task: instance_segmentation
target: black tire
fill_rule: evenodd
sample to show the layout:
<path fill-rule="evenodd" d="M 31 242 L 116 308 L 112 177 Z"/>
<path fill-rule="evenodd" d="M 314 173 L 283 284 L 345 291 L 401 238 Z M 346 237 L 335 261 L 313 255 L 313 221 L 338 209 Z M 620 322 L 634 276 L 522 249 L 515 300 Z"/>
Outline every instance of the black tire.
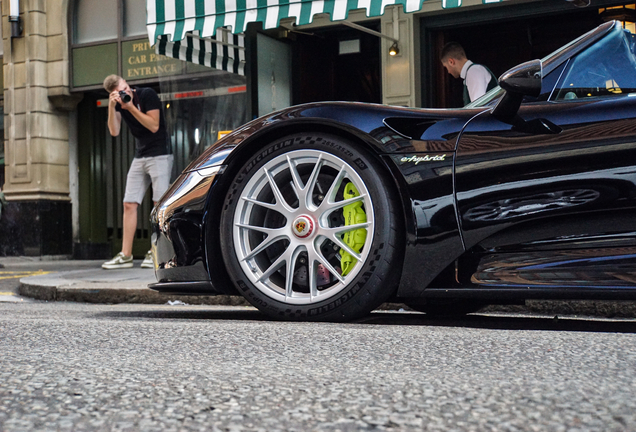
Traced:
<path fill-rule="evenodd" d="M 348 321 L 370 313 L 394 293 L 399 277 L 404 249 L 400 214 L 394 193 L 388 190 L 384 174 L 378 163 L 345 139 L 325 134 L 307 133 L 281 138 L 262 148 L 245 163 L 231 183 L 224 202 L 221 220 L 221 247 L 228 273 L 239 291 L 250 303 L 269 316 L 277 319 L 323 321 Z M 351 225 L 344 222 L 343 189 L 353 184 L 359 194 L 353 198 L 365 215 L 366 222 L 358 222 L 357 228 L 343 230 L 356 233 L 362 244 L 361 250 L 349 249 L 353 262 L 349 271 L 342 271 L 343 263 L 339 249 L 346 249 L 347 245 L 342 239 L 342 228 Z M 272 181 L 276 184 L 284 203 L 277 200 Z M 310 180 L 316 172 L 316 182 Z"/>

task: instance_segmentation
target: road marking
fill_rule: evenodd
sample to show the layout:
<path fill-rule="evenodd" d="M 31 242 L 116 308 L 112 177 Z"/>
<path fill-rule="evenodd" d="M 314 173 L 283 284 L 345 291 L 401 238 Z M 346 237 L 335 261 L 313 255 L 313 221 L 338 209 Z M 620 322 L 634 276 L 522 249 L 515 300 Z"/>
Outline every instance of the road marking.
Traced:
<path fill-rule="evenodd" d="M 15 296 L 16 294 L 12 292 L 0 292 L 0 296 Z"/>
<path fill-rule="evenodd" d="M 0 293 L 0 303 L 11 303 L 24 302 L 25 300 L 24 298 L 15 293 Z M 26 300 L 28 301 L 32 301 L 34 300 L 28 299 Z"/>
<path fill-rule="evenodd" d="M 54 272 L 48 271 L 37 270 L 39 271 L 0 271 L 0 280 L 7 279 L 11 279 L 27 277 L 48 274 Z"/>

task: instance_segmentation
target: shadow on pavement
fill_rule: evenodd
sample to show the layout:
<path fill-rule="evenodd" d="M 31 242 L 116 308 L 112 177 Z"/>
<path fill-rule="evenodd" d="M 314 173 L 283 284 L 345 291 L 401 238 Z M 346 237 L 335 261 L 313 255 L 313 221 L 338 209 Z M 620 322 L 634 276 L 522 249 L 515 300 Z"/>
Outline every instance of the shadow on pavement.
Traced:
<path fill-rule="evenodd" d="M 454 318 L 448 318 L 430 317 L 422 313 L 384 312 L 374 312 L 368 316 L 344 325 L 380 325 L 393 326 L 397 325 L 412 326 L 477 328 L 499 330 L 530 330 L 636 333 L 636 321 L 598 319 L 586 317 L 569 317 L 551 318 L 543 316 L 519 315 L 483 315 L 475 314 Z M 95 314 L 99 318 L 126 319 L 163 319 L 253 321 L 276 321 L 264 315 L 254 308 L 217 308 L 210 310 L 199 308 L 195 310 L 189 309 L 158 309 L 154 308 L 145 310 L 112 311 Z M 279 323 L 286 324 L 285 320 Z"/>
<path fill-rule="evenodd" d="M 437 317 L 429 317 L 425 314 L 413 313 L 408 314 L 392 313 L 376 313 L 355 322 L 361 324 L 386 325 L 414 325 L 444 327 L 453 327 L 476 328 L 498 330 L 531 330 L 605 332 L 628 333 L 636 333 L 636 321 L 603 320 L 587 317 L 558 317 L 551 318 L 543 316 L 519 315 L 515 316 L 507 315 L 487 315 L 473 314 L 460 317 L 445 318 Z"/>
<path fill-rule="evenodd" d="M 193 320 L 212 320 L 257 321 L 274 321 L 255 309 L 247 308 L 244 310 L 234 308 L 207 310 L 199 308 L 195 310 L 189 309 L 180 309 L 172 308 L 170 309 L 155 309 L 128 311 L 117 311 L 98 313 L 93 316 L 99 318 L 132 319 L 142 318 L 145 319 L 170 319 Z"/>

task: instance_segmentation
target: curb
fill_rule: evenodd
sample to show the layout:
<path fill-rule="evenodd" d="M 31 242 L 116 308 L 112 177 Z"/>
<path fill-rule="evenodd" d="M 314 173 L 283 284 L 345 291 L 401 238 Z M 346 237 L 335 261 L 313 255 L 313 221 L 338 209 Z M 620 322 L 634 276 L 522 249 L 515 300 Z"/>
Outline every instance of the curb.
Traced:
<path fill-rule="evenodd" d="M 162 294 L 146 288 L 136 289 L 107 289 L 85 288 L 71 288 L 44 286 L 22 282 L 19 291 L 19 295 L 37 300 L 48 301 L 62 301 L 101 304 L 119 304 L 123 303 L 138 304 L 165 304 L 171 301 L 180 301 L 187 304 L 199 305 L 252 306 L 241 297 L 224 295 L 214 296 L 195 296 Z"/>
<path fill-rule="evenodd" d="M 180 301 L 187 304 L 210 305 L 251 306 L 243 297 L 223 295 L 215 296 L 196 296 L 163 294 L 146 287 L 155 281 L 153 272 L 149 278 L 148 271 L 134 271 L 128 270 L 123 273 L 110 272 L 106 274 L 101 270 L 90 269 L 27 277 L 20 279 L 18 294 L 22 296 L 44 301 L 64 301 L 88 303 L 113 304 L 122 303 L 153 304 L 165 304 L 170 301 Z"/>

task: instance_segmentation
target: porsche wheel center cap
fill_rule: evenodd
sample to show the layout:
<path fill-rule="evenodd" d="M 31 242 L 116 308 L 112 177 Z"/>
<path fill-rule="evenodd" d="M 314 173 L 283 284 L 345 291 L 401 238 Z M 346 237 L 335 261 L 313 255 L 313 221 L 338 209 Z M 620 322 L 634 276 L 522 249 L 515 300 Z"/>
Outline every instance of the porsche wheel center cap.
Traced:
<path fill-rule="evenodd" d="M 313 221 L 311 217 L 305 215 L 301 215 L 294 220 L 292 225 L 292 229 L 293 233 L 296 237 L 304 239 L 310 236 L 314 231 L 315 226 Z"/>

